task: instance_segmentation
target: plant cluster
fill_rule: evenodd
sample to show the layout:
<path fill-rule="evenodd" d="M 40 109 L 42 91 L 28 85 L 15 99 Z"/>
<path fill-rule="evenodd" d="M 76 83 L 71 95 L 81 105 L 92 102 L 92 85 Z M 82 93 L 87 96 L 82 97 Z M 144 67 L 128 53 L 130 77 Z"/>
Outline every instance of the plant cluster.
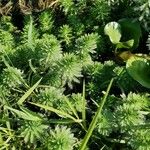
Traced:
<path fill-rule="evenodd" d="M 148 16 L 150 4 L 149 0 L 141 0 L 140 2 L 136 0 L 75 0 L 60 0 L 48 2 L 49 1 L 38 1 L 38 5 L 31 0 L 27 1 L 18 1 L 27 6 L 31 5 L 30 10 L 22 6 L 20 10 L 20 14 L 24 19 L 16 23 L 16 14 L 15 9 L 11 15 L 2 15 L 0 18 L 0 149 L 13 150 L 33 149 L 42 150 L 62 150 L 107 149 L 117 149 L 150 150 L 150 93 L 150 57 L 148 56 L 150 48 L 150 38 L 148 25 L 150 21 Z M 145 50 L 141 51 L 144 46 Z"/>

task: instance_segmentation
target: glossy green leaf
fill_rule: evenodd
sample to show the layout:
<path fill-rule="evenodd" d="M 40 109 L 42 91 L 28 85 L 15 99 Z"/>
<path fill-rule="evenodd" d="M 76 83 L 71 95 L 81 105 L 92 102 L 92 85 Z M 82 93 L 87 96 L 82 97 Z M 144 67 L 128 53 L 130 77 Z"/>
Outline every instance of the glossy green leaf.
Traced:
<path fill-rule="evenodd" d="M 121 26 L 116 22 L 111 22 L 107 24 L 104 29 L 105 34 L 109 36 L 110 40 L 113 44 L 115 44 L 119 43 L 119 42 L 121 38 Z"/>
<path fill-rule="evenodd" d="M 128 72 L 133 78 L 135 80 L 141 84 L 141 85 L 145 87 L 150 88 L 150 59 L 140 56 L 132 55 L 128 60 L 126 66 L 126 68 Z"/>
<path fill-rule="evenodd" d="M 128 41 L 132 39 L 134 40 L 134 45 L 133 43 L 132 49 L 136 49 L 137 48 L 139 44 L 139 40 L 141 36 L 141 30 L 140 25 L 137 20 L 136 22 L 134 19 L 129 19 L 125 18 L 118 21 L 118 22 L 121 26 L 122 36 L 121 41 Z"/>

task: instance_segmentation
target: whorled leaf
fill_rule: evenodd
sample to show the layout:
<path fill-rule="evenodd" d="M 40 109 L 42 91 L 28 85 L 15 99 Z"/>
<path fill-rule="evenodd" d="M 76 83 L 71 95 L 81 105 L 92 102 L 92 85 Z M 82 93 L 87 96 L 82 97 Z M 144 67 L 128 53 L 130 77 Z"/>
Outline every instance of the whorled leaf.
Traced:
<path fill-rule="evenodd" d="M 24 142 L 27 143 L 36 143 L 37 141 L 42 139 L 42 135 L 44 135 L 45 131 L 48 127 L 49 126 L 41 123 L 43 122 L 39 121 L 25 121 L 24 123 L 19 130 L 21 132 L 20 136 L 24 138 Z"/>

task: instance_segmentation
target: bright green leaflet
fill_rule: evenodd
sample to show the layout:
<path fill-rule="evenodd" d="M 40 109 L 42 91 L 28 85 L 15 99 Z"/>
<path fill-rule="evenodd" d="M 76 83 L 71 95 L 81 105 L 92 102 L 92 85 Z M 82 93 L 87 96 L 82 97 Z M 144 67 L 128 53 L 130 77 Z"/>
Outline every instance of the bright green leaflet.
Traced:
<path fill-rule="evenodd" d="M 119 42 L 121 38 L 121 26 L 116 22 L 111 22 L 107 24 L 104 29 L 105 34 L 109 36 L 110 40 L 113 44 L 115 44 L 119 43 Z"/>
<path fill-rule="evenodd" d="M 120 42 L 117 44 L 117 48 L 125 48 L 129 49 L 129 48 L 133 47 L 134 43 L 134 40 L 132 38 L 131 40 L 124 42 Z"/>

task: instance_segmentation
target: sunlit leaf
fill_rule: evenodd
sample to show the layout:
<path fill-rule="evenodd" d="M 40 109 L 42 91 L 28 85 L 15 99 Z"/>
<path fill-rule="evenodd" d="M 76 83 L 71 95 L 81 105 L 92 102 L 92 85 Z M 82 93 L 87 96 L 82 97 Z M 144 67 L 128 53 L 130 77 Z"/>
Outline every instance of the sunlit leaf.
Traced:
<path fill-rule="evenodd" d="M 104 29 L 105 34 L 109 36 L 110 40 L 113 44 L 115 44 L 119 43 L 119 42 L 121 38 L 121 26 L 116 22 L 111 22 L 107 24 Z"/>
<path fill-rule="evenodd" d="M 132 38 L 131 40 L 124 42 L 120 42 L 117 44 L 117 48 L 128 48 L 128 49 L 133 47 L 134 43 L 134 40 Z"/>

